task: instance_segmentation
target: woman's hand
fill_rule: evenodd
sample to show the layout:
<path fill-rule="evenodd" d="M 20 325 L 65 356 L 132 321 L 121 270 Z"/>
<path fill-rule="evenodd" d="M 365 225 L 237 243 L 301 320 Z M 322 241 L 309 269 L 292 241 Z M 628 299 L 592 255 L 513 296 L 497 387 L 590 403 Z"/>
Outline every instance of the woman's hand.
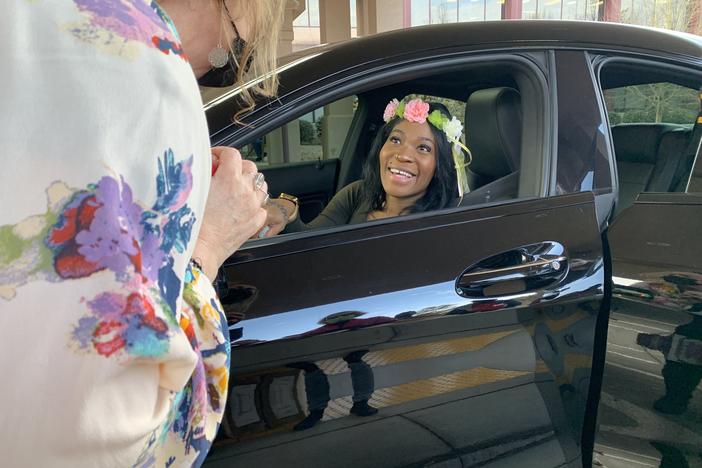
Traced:
<path fill-rule="evenodd" d="M 296 208 L 295 204 L 287 200 L 281 199 L 272 199 L 265 207 L 267 212 L 267 216 L 264 229 L 257 234 L 257 237 L 262 238 L 272 237 L 280 233 L 290 221 L 290 217 Z"/>
<path fill-rule="evenodd" d="M 267 217 L 267 211 L 261 206 L 267 196 L 267 185 L 265 181 L 259 189 L 254 188 L 254 179 L 257 169 L 253 162 L 242 159 L 238 150 L 227 147 L 213 147 L 212 152 L 213 164 L 218 167 L 212 178 L 202 224 L 192 258 L 197 260 L 210 280 L 214 280 L 219 266 L 247 240 L 262 228 Z"/>

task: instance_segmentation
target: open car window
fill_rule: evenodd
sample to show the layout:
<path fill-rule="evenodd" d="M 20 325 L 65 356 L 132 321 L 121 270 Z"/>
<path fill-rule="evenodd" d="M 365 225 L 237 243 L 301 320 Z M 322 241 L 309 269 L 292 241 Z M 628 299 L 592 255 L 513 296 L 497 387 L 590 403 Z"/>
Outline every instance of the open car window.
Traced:
<path fill-rule="evenodd" d="M 455 193 L 441 205 L 430 209 L 410 210 L 407 216 L 414 218 L 427 216 L 447 210 L 466 209 L 543 195 L 547 177 L 544 171 L 549 154 L 544 131 L 547 105 L 542 78 L 537 71 L 505 58 L 503 63 L 485 60 L 445 70 L 439 69 L 413 77 L 401 73 L 393 83 L 386 80 L 377 86 L 332 100 L 302 114 L 293 116 L 284 124 L 245 144 L 241 150 L 243 157 L 255 160 L 266 177 L 273 201 L 283 192 L 298 197 L 300 205 L 299 221 L 288 226 L 280 235 L 288 235 L 303 231 L 329 229 L 381 221 L 372 213 L 381 209 L 383 205 L 368 205 L 368 178 L 364 181 L 366 170 L 375 140 L 384 129 L 383 113 L 389 101 L 399 99 L 405 102 L 415 98 L 442 104 L 465 127 L 462 141 L 469 150 L 465 157 L 466 164 L 458 168 L 469 187 L 461 197 L 457 191 L 458 179 L 455 175 L 442 185 L 453 184 Z M 344 199 L 342 216 L 337 211 L 339 198 Z M 399 222 L 404 215 L 392 219 Z M 365 211 L 358 209 L 363 202 Z"/>
<path fill-rule="evenodd" d="M 693 168 L 702 133 L 700 89 L 702 78 L 694 73 L 636 61 L 613 61 L 603 65 L 600 75 L 600 79 L 610 124 L 619 182 L 619 201 L 615 215 L 630 207 L 641 193 L 649 192 L 666 193 L 681 193 L 699 190 L 689 184 L 694 172 Z"/>

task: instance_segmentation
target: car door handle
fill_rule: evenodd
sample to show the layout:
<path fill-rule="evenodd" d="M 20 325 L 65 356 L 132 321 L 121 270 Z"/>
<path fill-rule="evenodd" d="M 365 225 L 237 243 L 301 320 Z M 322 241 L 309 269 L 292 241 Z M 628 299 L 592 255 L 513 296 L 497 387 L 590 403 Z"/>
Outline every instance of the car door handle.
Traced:
<path fill-rule="evenodd" d="M 568 269 L 568 258 L 563 247 L 559 242 L 547 241 L 521 247 L 492 256 L 473 265 L 464 271 L 456 281 L 456 290 L 461 296 L 475 298 L 493 297 L 524 292 L 546 287 L 559 281 L 566 276 Z"/>

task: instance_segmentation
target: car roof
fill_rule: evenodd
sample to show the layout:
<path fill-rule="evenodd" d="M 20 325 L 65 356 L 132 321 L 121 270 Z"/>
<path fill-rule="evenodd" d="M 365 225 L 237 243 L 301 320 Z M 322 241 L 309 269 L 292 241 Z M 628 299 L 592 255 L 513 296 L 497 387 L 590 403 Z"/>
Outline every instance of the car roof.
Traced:
<path fill-rule="evenodd" d="M 680 32 L 623 24 L 585 21 L 541 20 L 502 20 L 494 21 L 443 24 L 414 27 L 367 36 L 338 43 L 318 46 L 282 57 L 278 60 L 278 70 L 281 74 L 281 82 L 292 85 L 287 90 L 295 88 L 304 82 L 313 83 L 331 73 L 335 73 L 364 64 L 382 62 L 389 57 L 412 56 L 426 56 L 428 51 L 457 49 L 466 50 L 483 50 L 513 48 L 570 48 L 626 52 L 634 54 L 663 56 L 690 62 L 702 63 L 702 37 Z M 212 131 L 216 131 L 227 125 L 222 118 L 231 123 L 231 103 L 224 103 L 239 93 L 236 88 L 204 91 L 205 110 L 212 114 L 220 114 L 222 104 L 228 109 L 221 115 L 208 115 Z M 290 70 L 304 63 L 300 68 L 303 72 L 289 83 L 284 82 Z M 254 81 L 244 86 L 252 86 Z"/>
<path fill-rule="evenodd" d="M 340 52 L 351 49 L 361 51 L 366 60 L 371 60 L 379 56 L 399 55 L 403 53 L 467 45 L 543 45 L 588 47 L 597 48 L 635 50 L 702 58 L 702 36 L 675 31 L 625 24 L 589 21 L 551 20 L 501 20 L 497 21 L 469 22 L 421 26 L 380 33 L 334 44 L 311 48 L 283 58 L 283 64 L 303 57 L 333 50 Z"/>

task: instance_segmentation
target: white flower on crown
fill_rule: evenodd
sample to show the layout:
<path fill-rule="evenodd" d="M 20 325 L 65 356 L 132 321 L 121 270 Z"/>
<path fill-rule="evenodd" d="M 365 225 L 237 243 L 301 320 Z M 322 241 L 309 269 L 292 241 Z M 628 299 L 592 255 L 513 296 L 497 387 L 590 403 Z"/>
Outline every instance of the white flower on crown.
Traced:
<path fill-rule="evenodd" d="M 454 116 L 452 116 L 451 120 L 446 122 L 443 127 L 443 131 L 447 136 L 449 140 L 453 141 L 457 141 L 460 137 L 463 130 L 463 126 L 461 122 Z"/>

